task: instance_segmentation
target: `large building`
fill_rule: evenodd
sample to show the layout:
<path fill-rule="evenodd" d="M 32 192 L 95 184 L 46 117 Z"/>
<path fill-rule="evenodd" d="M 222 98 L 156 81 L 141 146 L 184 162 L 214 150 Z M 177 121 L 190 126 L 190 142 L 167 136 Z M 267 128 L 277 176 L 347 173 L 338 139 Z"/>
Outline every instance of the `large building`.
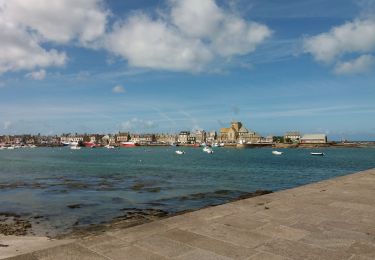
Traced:
<path fill-rule="evenodd" d="M 300 140 L 300 143 L 303 144 L 314 144 L 323 143 L 327 143 L 327 136 L 324 134 L 304 134 Z"/>
<path fill-rule="evenodd" d="M 122 132 L 119 132 L 116 136 L 116 141 L 117 143 L 126 142 L 128 141 L 130 136 L 129 137 L 129 133 L 125 132 L 126 133 Z"/>
<path fill-rule="evenodd" d="M 217 139 L 217 135 L 216 131 L 211 131 L 207 133 L 206 137 L 206 141 L 210 143 L 214 143 Z"/>
<path fill-rule="evenodd" d="M 177 142 L 178 140 L 177 135 L 173 134 L 156 134 L 155 139 L 156 137 L 156 142 L 166 144 L 173 144 Z"/>
<path fill-rule="evenodd" d="M 261 136 L 256 133 L 252 131 L 250 131 L 244 126 L 243 126 L 241 122 L 231 122 L 231 127 L 227 128 L 221 128 L 220 133 L 220 141 L 226 143 L 256 143 L 261 141 Z"/>
<path fill-rule="evenodd" d="M 195 142 L 200 143 L 205 143 L 206 141 L 206 132 L 203 130 L 197 130 L 195 133 L 195 140 L 196 138 Z"/>
<path fill-rule="evenodd" d="M 178 142 L 183 144 L 187 144 L 189 142 L 190 132 L 191 131 L 181 131 L 178 136 Z"/>
<path fill-rule="evenodd" d="M 297 131 L 294 131 L 290 132 L 286 132 L 284 136 L 284 142 L 288 142 L 289 141 L 294 143 L 298 143 L 300 141 L 301 137 L 300 133 Z"/>

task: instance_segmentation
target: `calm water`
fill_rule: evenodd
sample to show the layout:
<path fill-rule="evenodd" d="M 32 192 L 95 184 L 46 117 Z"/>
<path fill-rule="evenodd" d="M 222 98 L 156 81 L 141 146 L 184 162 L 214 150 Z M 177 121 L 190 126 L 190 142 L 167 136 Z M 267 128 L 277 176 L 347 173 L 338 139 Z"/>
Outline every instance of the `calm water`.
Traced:
<path fill-rule="evenodd" d="M 270 149 L 241 149 L 217 148 L 212 156 L 196 148 L 180 148 L 187 153 L 182 156 L 176 155 L 173 147 L 164 148 L 102 149 L 84 149 L 73 151 L 67 148 L 48 148 L 5 150 L 0 151 L 0 212 L 12 212 L 24 214 L 48 216 L 48 220 L 44 225 L 59 231 L 68 231 L 77 220 L 82 225 L 104 222 L 122 214 L 121 209 L 129 207 L 142 208 L 156 208 L 173 211 L 203 207 L 210 204 L 222 203 L 245 192 L 250 192 L 260 189 L 276 191 L 375 167 L 375 149 L 370 148 L 356 149 L 320 149 L 326 153 L 326 157 L 312 157 L 309 149 L 284 149 L 283 156 L 273 156 Z M 73 209 L 67 208 L 71 204 L 82 204 L 81 208 Z M 203 192 L 206 196 L 190 196 Z M 219 190 L 228 190 L 229 192 L 213 193 Z"/>

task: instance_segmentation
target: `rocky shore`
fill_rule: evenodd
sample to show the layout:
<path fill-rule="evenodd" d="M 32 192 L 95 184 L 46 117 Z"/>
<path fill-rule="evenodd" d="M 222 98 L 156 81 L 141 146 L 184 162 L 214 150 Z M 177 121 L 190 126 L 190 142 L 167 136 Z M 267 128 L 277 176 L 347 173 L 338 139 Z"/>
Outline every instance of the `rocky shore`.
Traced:
<path fill-rule="evenodd" d="M 195 201 L 208 200 L 212 202 L 208 205 L 203 207 L 185 210 L 161 209 L 165 205 L 163 201 L 155 201 L 148 204 L 154 207 L 138 208 L 122 208 L 120 214 L 107 223 L 84 225 L 81 226 L 79 222 L 76 222 L 68 233 L 58 234 L 55 236 L 49 235 L 56 233 L 53 231 L 50 232 L 46 231 L 44 235 L 47 237 L 51 237 L 59 239 L 74 238 L 89 236 L 95 234 L 99 234 L 112 229 L 121 229 L 150 222 L 156 220 L 189 212 L 204 208 L 215 206 L 220 204 L 267 194 L 273 192 L 265 190 L 258 190 L 254 192 L 245 192 L 225 190 L 220 190 L 213 192 L 191 194 L 187 196 L 176 197 L 175 200 L 184 201 Z M 40 222 L 48 221 L 48 217 L 44 216 L 25 214 L 17 214 L 9 212 L 0 212 L 0 234 L 7 236 L 31 236 L 35 235 L 37 227 Z M 73 210 L 78 210 L 83 206 L 80 204 L 70 204 L 66 206 Z"/>

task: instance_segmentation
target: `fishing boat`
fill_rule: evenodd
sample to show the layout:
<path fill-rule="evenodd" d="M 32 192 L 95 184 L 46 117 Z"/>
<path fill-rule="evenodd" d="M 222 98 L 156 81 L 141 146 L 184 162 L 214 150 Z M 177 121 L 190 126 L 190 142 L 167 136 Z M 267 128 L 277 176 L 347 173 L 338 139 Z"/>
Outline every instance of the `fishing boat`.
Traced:
<path fill-rule="evenodd" d="M 122 142 L 121 145 L 123 147 L 134 147 L 139 146 L 139 144 L 132 141 L 128 141 L 126 142 Z"/>
<path fill-rule="evenodd" d="M 93 142 L 84 142 L 83 145 L 88 148 L 95 148 L 96 146 L 97 145 Z"/>
<path fill-rule="evenodd" d="M 283 153 L 284 152 L 276 151 L 272 151 L 272 154 L 277 155 L 282 155 Z"/>
<path fill-rule="evenodd" d="M 310 154 L 313 156 L 323 156 L 326 155 L 322 152 L 311 152 Z"/>
<path fill-rule="evenodd" d="M 178 150 L 174 152 L 179 155 L 185 154 L 185 152 L 183 151 Z"/>

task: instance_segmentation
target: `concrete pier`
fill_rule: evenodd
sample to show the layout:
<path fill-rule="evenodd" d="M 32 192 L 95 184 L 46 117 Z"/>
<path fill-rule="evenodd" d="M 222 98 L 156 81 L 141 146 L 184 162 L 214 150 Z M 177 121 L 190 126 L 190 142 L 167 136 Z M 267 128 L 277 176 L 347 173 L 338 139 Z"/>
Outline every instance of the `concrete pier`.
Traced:
<path fill-rule="evenodd" d="M 268 259 L 272 260 L 293 259 L 330 259 L 366 260 L 375 259 L 375 169 L 370 170 L 275 193 L 238 201 L 185 214 L 126 229 L 109 231 L 101 235 L 73 241 L 66 241 L 62 244 L 51 247 L 33 252 L 9 258 L 17 260 L 78 259 L 133 259 L 179 259 L 183 260 L 210 259 Z M 19 254 L 22 250 L 15 252 L 9 247 L 2 247 L 0 251 L 0 255 Z"/>

